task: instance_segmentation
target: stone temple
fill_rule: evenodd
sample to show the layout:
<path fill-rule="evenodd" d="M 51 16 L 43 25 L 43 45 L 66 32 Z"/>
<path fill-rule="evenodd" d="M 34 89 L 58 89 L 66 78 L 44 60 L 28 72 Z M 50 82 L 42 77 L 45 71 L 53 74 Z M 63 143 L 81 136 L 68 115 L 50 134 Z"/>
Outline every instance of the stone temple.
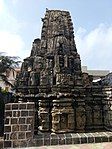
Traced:
<path fill-rule="evenodd" d="M 46 10 L 45 16 L 42 20 L 43 24 L 42 28 L 41 37 L 34 40 L 32 47 L 30 56 L 26 58 L 22 64 L 20 72 L 16 80 L 16 86 L 17 100 L 23 102 L 29 101 L 29 102 L 33 101 L 35 104 L 35 132 L 53 132 L 57 133 L 76 132 L 83 132 L 103 130 L 106 129 L 111 130 L 112 126 L 111 114 L 112 113 L 108 103 L 110 102 L 107 97 L 109 97 L 109 92 L 106 93 L 106 89 L 101 83 L 93 84 L 92 81 L 92 76 L 90 76 L 86 73 L 82 73 L 81 68 L 81 64 L 80 55 L 78 54 L 75 42 L 74 35 L 73 25 L 69 11 L 51 10 Z"/>

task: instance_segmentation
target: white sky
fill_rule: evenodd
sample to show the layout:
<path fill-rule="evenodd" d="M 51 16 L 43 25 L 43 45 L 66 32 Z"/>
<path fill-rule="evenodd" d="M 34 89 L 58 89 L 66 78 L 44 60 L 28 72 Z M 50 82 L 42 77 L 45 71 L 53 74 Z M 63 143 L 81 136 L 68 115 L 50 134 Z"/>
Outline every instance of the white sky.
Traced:
<path fill-rule="evenodd" d="M 28 57 L 30 53 L 33 40 L 36 38 L 40 37 L 41 29 L 42 26 L 41 19 L 44 15 L 46 8 L 53 9 L 58 9 L 67 10 L 71 13 L 74 26 L 75 34 L 75 39 L 78 52 L 81 55 L 82 65 L 87 65 L 91 69 L 101 69 L 112 70 L 112 59 L 111 61 L 112 51 L 112 0 L 93 0 L 95 1 L 87 0 L 77 0 L 79 1 L 73 0 L 70 1 L 66 0 L 34 0 L 30 1 L 26 0 L 0 0 L 0 52 L 5 52 L 9 55 L 18 56 L 22 58 L 22 59 Z"/>

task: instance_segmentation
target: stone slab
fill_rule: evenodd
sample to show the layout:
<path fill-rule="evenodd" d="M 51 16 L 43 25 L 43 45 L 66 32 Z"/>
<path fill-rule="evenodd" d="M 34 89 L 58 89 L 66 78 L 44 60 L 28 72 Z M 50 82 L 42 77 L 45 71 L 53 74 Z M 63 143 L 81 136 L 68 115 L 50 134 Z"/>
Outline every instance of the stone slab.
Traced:
<path fill-rule="evenodd" d="M 112 142 L 112 132 L 96 132 L 92 133 L 74 133 L 58 134 L 40 134 L 34 137 L 36 138 L 32 140 L 32 147 L 35 144 L 35 146 L 45 146 L 58 145 L 79 144 L 97 143 L 108 142 Z M 30 141 L 30 145 L 31 147 L 31 143 Z M 35 141 L 36 143 L 34 143 Z"/>
<path fill-rule="evenodd" d="M 83 144 L 69 145 L 60 145 L 56 146 L 58 145 L 52 146 L 43 146 L 39 147 L 37 148 L 40 149 L 58 149 L 56 148 L 61 149 L 112 149 L 112 143 L 94 143 L 90 144 Z M 27 149 L 38 149 L 36 148 L 38 147 L 30 147 Z M 27 148 L 20 148 L 22 149 L 26 149 Z M 12 149 L 11 147 L 10 149 Z"/>

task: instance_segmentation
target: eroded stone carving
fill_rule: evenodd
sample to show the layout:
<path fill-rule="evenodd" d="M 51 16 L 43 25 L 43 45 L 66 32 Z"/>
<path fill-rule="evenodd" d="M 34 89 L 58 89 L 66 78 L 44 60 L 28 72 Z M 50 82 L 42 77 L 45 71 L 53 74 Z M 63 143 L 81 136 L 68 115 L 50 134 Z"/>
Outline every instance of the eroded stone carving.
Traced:
<path fill-rule="evenodd" d="M 25 98 L 30 97 L 29 100 L 31 100 L 33 95 L 33 99 L 37 104 L 37 110 L 38 115 L 36 115 L 40 121 L 35 125 L 39 125 L 39 129 L 42 131 L 52 131 L 57 133 L 64 132 L 69 132 L 78 131 L 83 132 L 89 129 L 99 128 L 98 124 L 103 128 L 101 109 L 98 113 L 94 112 L 99 110 L 102 103 L 102 95 L 103 97 L 102 91 L 99 86 L 93 86 L 92 81 L 92 77 L 88 76 L 88 74 L 82 74 L 81 69 L 81 63 L 80 56 L 77 52 L 77 49 L 75 43 L 74 36 L 73 25 L 69 11 L 51 10 L 46 10 L 45 18 L 42 18 L 43 26 L 42 25 L 41 39 L 35 39 L 32 45 L 31 53 L 29 57 L 25 59 L 22 65 L 20 74 L 17 79 L 17 91 L 20 96 Z M 26 93 L 28 95 L 25 97 Z"/>

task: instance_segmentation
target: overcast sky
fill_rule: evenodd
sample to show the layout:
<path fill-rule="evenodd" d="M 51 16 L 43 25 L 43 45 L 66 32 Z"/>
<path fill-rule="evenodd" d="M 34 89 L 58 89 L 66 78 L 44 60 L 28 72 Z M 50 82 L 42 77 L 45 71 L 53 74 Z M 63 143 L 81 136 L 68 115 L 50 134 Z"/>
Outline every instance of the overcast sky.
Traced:
<path fill-rule="evenodd" d="M 112 0 L 0 0 L 0 52 L 5 52 L 9 55 L 18 56 L 23 59 L 29 56 L 31 50 L 33 39 L 40 37 L 42 24 L 41 19 L 45 15 L 46 8 L 51 9 L 57 9 L 66 10 L 70 11 L 72 18 L 74 26 L 75 36 L 75 40 L 78 52 L 81 57 L 82 65 L 87 65 L 89 69 L 101 69 L 112 70 Z"/>

